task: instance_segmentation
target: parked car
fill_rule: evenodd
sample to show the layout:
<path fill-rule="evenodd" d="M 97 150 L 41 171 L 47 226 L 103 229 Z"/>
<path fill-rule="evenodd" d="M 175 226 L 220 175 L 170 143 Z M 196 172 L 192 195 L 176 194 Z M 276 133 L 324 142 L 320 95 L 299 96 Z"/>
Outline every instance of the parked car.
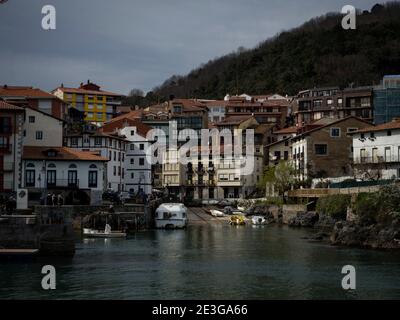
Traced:
<path fill-rule="evenodd" d="M 228 199 L 224 199 L 220 201 L 216 204 L 220 207 L 232 206 L 234 205 L 234 201 Z"/>

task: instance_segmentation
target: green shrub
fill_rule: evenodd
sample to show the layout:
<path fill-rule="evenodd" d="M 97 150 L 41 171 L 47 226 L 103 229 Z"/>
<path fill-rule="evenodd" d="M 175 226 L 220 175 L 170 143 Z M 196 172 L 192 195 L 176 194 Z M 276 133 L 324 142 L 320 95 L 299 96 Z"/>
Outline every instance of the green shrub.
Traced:
<path fill-rule="evenodd" d="M 316 211 L 320 214 L 330 215 L 333 218 L 339 220 L 345 220 L 347 213 L 347 209 L 351 202 L 351 197 L 348 195 L 332 195 L 328 196 L 319 198 L 317 202 Z"/>
<path fill-rule="evenodd" d="M 379 214 L 379 213 L 382 208 L 380 208 L 379 193 L 361 193 L 357 195 L 355 202 L 353 202 L 352 207 L 353 212 L 358 216 L 362 222 L 375 223 Z"/>

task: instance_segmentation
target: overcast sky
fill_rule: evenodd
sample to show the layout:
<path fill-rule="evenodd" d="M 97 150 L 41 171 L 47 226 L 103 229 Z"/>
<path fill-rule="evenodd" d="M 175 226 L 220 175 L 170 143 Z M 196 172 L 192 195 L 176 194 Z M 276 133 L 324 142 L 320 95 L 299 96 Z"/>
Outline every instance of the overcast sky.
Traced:
<path fill-rule="evenodd" d="M 369 9 L 379 0 L 189 0 L 9 0 L 0 6 L 0 84 L 31 85 L 47 90 L 53 89 L 62 83 L 66 86 L 77 86 L 88 79 L 101 85 L 103 89 L 127 94 L 131 88 L 138 88 L 147 91 L 160 84 L 167 78 L 174 74 L 186 74 L 193 68 L 216 57 L 233 51 L 242 46 L 250 48 L 281 31 L 296 27 L 311 18 L 329 12 L 340 11 L 343 5 L 351 4 L 360 9 Z M 41 7 L 47 4 L 55 5 L 57 16 L 57 29 L 53 31 L 44 31 L 41 27 Z"/>

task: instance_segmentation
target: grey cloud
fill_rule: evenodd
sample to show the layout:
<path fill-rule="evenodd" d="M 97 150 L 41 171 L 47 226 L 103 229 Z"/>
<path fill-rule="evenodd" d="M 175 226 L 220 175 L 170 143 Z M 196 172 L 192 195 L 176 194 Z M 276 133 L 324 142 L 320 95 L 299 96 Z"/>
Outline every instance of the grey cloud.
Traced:
<path fill-rule="evenodd" d="M 109 90 L 126 93 L 133 87 L 149 90 L 173 74 L 184 74 L 200 64 L 218 56 L 231 52 L 241 46 L 249 48 L 283 30 L 292 28 L 313 17 L 332 11 L 339 11 L 347 1 L 317 0 L 296 1 L 292 0 L 272 0 L 268 1 L 254 0 L 138 0 L 134 1 L 122 0 L 117 1 L 105 0 L 10 0 L 0 6 L 0 83 L 19 84 L 31 84 L 50 91 L 62 82 L 69 85 L 75 85 L 90 78 Z M 57 31 L 43 31 L 40 26 L 41 7 L 46 4 L 54 4 L 57 10 Z M 362 9 L 368 9 L 377 1 L 363 0 L 353 0 L 353 5 Z"/>

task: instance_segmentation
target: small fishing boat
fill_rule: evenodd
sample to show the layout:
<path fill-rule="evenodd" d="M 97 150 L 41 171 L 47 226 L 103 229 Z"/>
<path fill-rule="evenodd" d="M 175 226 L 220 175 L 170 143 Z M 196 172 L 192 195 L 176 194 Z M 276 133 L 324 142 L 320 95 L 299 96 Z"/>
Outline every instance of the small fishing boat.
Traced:
<path fill-rule="evenodd" d="M 124 238 L 126 237 L 126 233 L 122 232 L 114 231 L 111 230 L 111 226 L 108 224 L 106 224 L 104 232 L 101 231 L 88 228 L 84 228 L 83 231 L 83 235 L 84 237 L 95 238 Z"/>
<path fill-rule="evenodd" d="M 224 212 L 217 210 L 210 210 L 210 214 L 214 217 L 223 217 L 225 216 Z"/>
<path fill-rule="evenodd" d="M 267 224 L 267 219 L 266 221 L 265 217 L 261 216 L 253 216 L 252 219 L 252 224 L 255 225 L 263 225 Z"/>
<path fill-rule="evenodd" d="M 181 228 L 185 228 L 188 222 L 187 215 L 187 208 L 181 203 L 166 203 L 161 205 L 156 209 L 155 220 L 156 228 L 166 228 L 170 229 Z"/>
<path fill-rule="evenodd" d="M 245 225 L 246 223 L 244 217 L 240 215 L 232 215 L 230 218 L 229 224 L 230 223 L 232 225 Z"/>

